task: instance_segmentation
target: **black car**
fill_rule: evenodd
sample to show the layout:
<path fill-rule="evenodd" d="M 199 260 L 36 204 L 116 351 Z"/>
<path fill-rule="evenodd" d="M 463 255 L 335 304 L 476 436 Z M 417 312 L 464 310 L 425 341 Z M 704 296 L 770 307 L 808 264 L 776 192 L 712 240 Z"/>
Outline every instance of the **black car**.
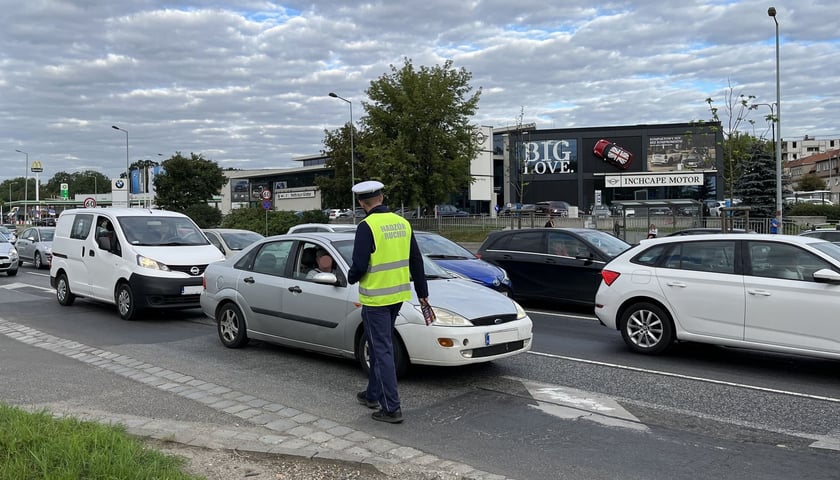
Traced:
<path fill-rule="evenodd" d="M 505 269 L 516 288 L 513 296 L 518 299 L 529 299 L 588 305 L 594 305 L 595 294 L 601 281 L 600 271 L 608 261 L 631 246 L 627 243 L 603 231 L 580 228 L 530 228 L 492 232 L 479 248 L 477 254 L 481 259 Z"/>
<path fill-rule="evenodd" d="M 535 210 L 538 215 L 549 215 L 565 217 L 568 216 L 570 205 L 567 201 L 543 201 L 536 204 Z"/>

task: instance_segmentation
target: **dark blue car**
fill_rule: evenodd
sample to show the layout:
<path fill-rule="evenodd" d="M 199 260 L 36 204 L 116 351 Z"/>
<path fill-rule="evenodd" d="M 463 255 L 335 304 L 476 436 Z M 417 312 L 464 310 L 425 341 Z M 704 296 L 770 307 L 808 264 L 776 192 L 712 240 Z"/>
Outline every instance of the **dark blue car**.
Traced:
<path fill-rule="evenodd" d="M 507 296 L 512 296 L 512 284 L 505 270 L 480 259 L 467 249 L 460 245 L 440 235 L 428 232 L 415 231 L 415 236 L 421 251 L 438 265 L 449 271 L 480 284 L 487 286 Z"/>

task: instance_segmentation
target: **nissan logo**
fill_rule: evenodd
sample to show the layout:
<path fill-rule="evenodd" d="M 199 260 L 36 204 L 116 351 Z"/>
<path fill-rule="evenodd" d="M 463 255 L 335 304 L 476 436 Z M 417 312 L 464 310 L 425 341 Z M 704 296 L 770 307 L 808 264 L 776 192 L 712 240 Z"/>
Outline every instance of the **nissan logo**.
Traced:
<path fill-rule="evenodd" d="M 200 271 L 200 268 L 196 266 L 194 266 L 190 268 L 190 271 L 191 275 L 199 275 Z"/>

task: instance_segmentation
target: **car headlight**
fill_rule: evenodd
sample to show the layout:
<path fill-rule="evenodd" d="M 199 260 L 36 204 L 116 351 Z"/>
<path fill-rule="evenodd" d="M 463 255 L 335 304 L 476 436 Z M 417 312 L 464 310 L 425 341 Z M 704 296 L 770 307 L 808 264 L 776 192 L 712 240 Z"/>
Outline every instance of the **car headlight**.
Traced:
<path fill-rule="evenodd" d="M 518 303 L 518 302 L 512 300 L 515 306 L 517 315 L 517 320 L 527 317 L 527 313 L 525 311 Z"/>
<path fill-rule="evenodd" d="M 509 283 L 510 281 L 510 279 L 506 270 L 502 268 L 500 268 L 501 271 L 503 275 L 503 283 Z"/>
<path fill-rule="evenodd" d="M 18 258 L 18 254 L 16 250 L 17 249 L 11 248 L 9 252 L 9 256 L 10 260 L 14 260 L 14 259 Z"/>
<path fill-rule="evenodd" d="M 458 314 L 444 308 L 432 306 L 437 320 L 433 321 L 433 325 L 443 326 L 466 327 L 474 326 L 468 319 Z M 420 314 L 422 317 L 422 311 L 420 305 L 414 305 L 414 307 Z"/>
<path fill-rule="evenodd" d="M 144 268 L 153 269 L 153 270 L 170 271 L 167 265 L 150 258 L 141 255 L 137 255 L 137 261 L 138 265 Z"/>

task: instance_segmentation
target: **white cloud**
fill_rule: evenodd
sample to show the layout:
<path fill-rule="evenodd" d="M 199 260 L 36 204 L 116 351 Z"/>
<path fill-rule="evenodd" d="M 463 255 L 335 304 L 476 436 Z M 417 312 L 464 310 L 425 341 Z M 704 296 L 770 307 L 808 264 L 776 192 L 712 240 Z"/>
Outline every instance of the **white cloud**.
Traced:
<path fill-rule="evenodd" d="M 584 6 L 572 1 L 435 0 L 394 2 L 298 1 L 161 1 L 122 2 L 53 0 L 0 0 L 5 22 L 0 38 L 0 157 L 4 166 L 0 179 L 13 178 L 24 158 L 14 149 L 22 149 L 45 165 L 44 178 L 87 165 L 116 176 L 125 165 L 125 136 L 110 125 L 128 129 L 131 161 L 179 151 L 201 153 L 225 167 L 250 168 L 297 166 L 292 157 L 316 154 L 322 149 L 323 129 L 337 129 L 349 119 L 347 104 L 326 96 L 331 90 L 352 101 L 356 121 L 364 114 L 361 103 L 369 84 L 409 57 L 416 66 L 441 64 L 448 59 L 472 73 L 472 86 L 483 90 L 475 124 L 510 126 L 524 110 L 524 121 L 548 128 L 679 122 L 710 118 L 705 98 L 721 101 L 729 83 L 763 103 L 775 102 L 775 24 L 767 14 L 767 4 L 752 0 L 689 0 L 677 3 L 647 0 L 601 1 Z M 782 134 L 789 139 L 807 135 L 840 138 L 838 125 L 840 44 L 832 21 L 835 7 L 824 0 L 807 0 L 777 8 L 781 34 L 782 94 Z"/>

